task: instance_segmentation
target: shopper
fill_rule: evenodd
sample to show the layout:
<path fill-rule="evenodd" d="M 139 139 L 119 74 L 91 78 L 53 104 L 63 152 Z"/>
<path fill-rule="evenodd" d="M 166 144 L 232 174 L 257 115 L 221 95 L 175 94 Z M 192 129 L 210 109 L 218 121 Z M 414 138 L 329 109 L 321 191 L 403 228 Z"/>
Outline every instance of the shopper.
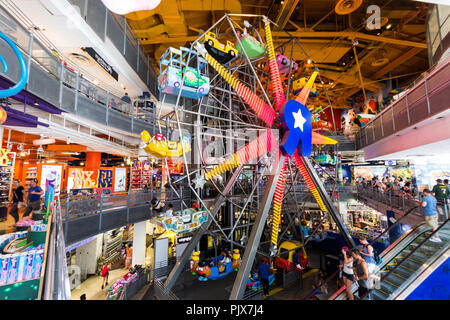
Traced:
<path fill-rule="evenodd" d="M 351 250 L 351 252 L 354 262 L 356 272 L 355 276 L 355 280 L 357 281 L 359 286 L 358 291 L 358 295 L 360 299 L 364 297 L 367 293 L 368 296 L 370 291 L 369 280 L 369 275 L 368 266 L 366 262 L 361 255 L 361 250 L 357 248 Z"/>
<path fill-rule="evenodd" d="M 22 209 L 27 206 L 25 205 L 24 200 L 26 197 L 26 193 L 24 188 L 21 184 L 21 180 L 15 179 L 13 183 L 14 184 L 14 188 L 12 192 L 13 196 L 12 206 L 10 211 L 10 215 L 14 218 L 16 224 L 19 220 L 19 209 Z"/>
<path fill-rule="evenodd" d="M 441 179 L 437 179 L 436 181 L 437 183 L 433 188 L 431 191 L 435 197 L 437 201 L 437 209 L 440 215 L 443 215 L 447 213 L 448 208 L 446 208 L 447 203 L 449 198 L 449 191 L 448 186 L 443 183 Z"/>
<path fill-rule="evenodd" d="M 376 263 L 374 257 L 374 251 L 373 247 L 369 244 L 365 235 L 361 235 L 359 238 L 362 247 L 360 251 L 361 254 L 363 259 L 365 260 L 368 265 L 369 273 L 374 273 L 375 267 L 376 267 Z"/>
<path fill-rule="evenodd" d="M 131 100 L 130 97 L 129 97 L 127 92 L 125 92 L 124 96 L 121 97 L 121 100 L 129 104 L 130 102 L 131 104 Z"/>
<path fill-rule="evenodd" d="M 108 281 L 109 273 L 111 266 L 109 262 L 107 261 L 106 261 L 103 267 L 101 272 L 102 280 L 102 290 L 104 289 L 105 285 L 108 286 Z"/>
<path fill-rule="evenodd" d="M 40 199 L 44 192 L 37 184 L 38 184 L 38 180 L 36 178 L 31 180 L 30 184 L 30 188 L 28 190 L 28 204 L 25 210 L 23 217 L 27 217 L 32 211 L 36 210 L 40 210 L 40 206 L 41 204 Z"/>
<path fill-rule="evenodd" d="M 132 259 L 133 249 L 131 244 L 127 244 L 126 252 L 125 267 L 126 269 L 130 268 L 132 263 Z"/>
<path fill-rule="evenodd" d="M 424 209 L 425 220 L 427 225 L 432 228 L 433 233 L 438 227 L 438 213 L 436 209 L 436 206 L 437 202 L 436 198 L 431 195 L 431 191 L 428 189 L 424 189 L 423 192 L 423 196 L 424 194 L 423 200 L 421 204 Z M 437 233 L 432 237 L 431 236 L 430 241 L 437 242 L 442 242 Z"/>
<path fill-rule="evenodd" d="M 151 205 L 150 209 L 152 213 L 153 214 L 160 215 L 162 212 L 164 206 L 165 206 L 164 202 L 159 200 L 155 198 L 153 200 L 152 198 Z"/>
<path fill-rule="evenodd" d="M 305 240 L 309 237 L 309 233 L 310 229 L 308 222 L 306 220 L 302 220 L 301 223 L 301 230 L 303 233 Z"/>
<path fill-rule="evenodd" d="M 392 187 L 393 193 L 395 196 L 399 196 L 401 191 L 401 188 L 399 184 L 399 180 L 397 179 L 395 179 Z"/>
<path fill-rule="evenodd" d="M 269 296 L 269 269 L 270 267 L 266 258 L 264 258 L 263 257 L 261 265 L 260 263 L 258 267 L 258 271 L 261 281 L 261 283 L 263 287 L 264 296 Z"/>
<path fill-rule="evenodd" d="M 354 281 L 353 261 L 353 257 L 349 250 L 345 248 L 342 248 L 341 253 L 342 251 L 343 258 L 343 262 L 344 263 L 339 266 L 342 270 L 343 282 L 346 288 L 346 293 L 349 300 L 354 300 L 354 297 L 351 289 Z"/>

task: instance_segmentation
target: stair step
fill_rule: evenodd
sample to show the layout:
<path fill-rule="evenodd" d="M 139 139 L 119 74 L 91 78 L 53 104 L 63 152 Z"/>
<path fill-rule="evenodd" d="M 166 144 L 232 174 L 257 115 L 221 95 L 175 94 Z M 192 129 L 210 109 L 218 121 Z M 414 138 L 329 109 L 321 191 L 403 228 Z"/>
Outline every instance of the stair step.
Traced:
<path fill-rule="evenodd" d="M 418 248 L 418 249 L 414 252 L 419 253 L 425 256 L 431 257 L 438 249 L 437 247 L 430 247 L 426 245 L 428 243 L 425 243 L 425 244 L 419 247 Z M 410 249 L 413 250 L 418 247 L 415 244 L 414 246 L 410 246 Z"/>

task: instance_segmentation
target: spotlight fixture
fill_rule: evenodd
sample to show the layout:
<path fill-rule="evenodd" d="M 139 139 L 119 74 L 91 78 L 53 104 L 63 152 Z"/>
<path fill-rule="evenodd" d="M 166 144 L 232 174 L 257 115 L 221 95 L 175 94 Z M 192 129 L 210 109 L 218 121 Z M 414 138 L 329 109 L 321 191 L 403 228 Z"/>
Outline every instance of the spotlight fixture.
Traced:
<path fill-rule="evenodd" d="M 84 164 L 84 162 L 82 162 L 81 161 L 80 166 L 83 166 Z"/>
<path fill-rule="evenodd" d="M 39 106 L 39 104 L 37 100 L 35 100 L 33 104 L 33 105 L 38 106 Z"/>
<path fill-rule="evenodd" d="M 393 26 L 390 24 L 389 23 L 386 27 L 387 30 L 388 28 L 388 30 Z"/>

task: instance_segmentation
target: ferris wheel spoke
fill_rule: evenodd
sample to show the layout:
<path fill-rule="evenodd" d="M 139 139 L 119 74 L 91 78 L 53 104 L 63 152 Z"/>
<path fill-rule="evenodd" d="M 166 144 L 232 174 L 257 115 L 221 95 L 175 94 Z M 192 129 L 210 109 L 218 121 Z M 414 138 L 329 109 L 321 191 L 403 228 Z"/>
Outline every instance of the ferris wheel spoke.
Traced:
<path fill-rule="evenodd" d="M 273 131 L 269 129 L 261 135 L 230 156 L 226 158 L 224 162 L 216 166 L 210 171 L 205 174 L 206 180 L 210 180 L 213 177 L 235 168 L 241 164 L 245 164 L 252 160 L 256 159 L 270 151 L 274 150 L 277 146 L 277 142 Z"/>
<path fill-rule="evenodd" d="M 281 212 L 284 195 L 284 190 L 286 183 L 287 167 L 289 162 L 289 158 L 285 156 L 283 163 L 281 171 L 279 176 L 277 180 L 273 201 L 273 207 L 272 230 L 272 235 L 271 239 L 272 247 L 272 255 L 276 254 L 276 251 L 278 239 L 278 233 L 281 220 Z"/>
<path fill-rule="evenodd" d="M 273 90 L 274 106 L 275 110 L 279 110 L 286 101 L 282 84 L 279 70 L 276 59 L 275 53 L 270 26 L 270 23 L 268 19 L 264 19 L 265 25 L 265 29 L 267 46 L 269 58 L 268 64 L 269 64 L 271 83 L 272 81 Z"/>

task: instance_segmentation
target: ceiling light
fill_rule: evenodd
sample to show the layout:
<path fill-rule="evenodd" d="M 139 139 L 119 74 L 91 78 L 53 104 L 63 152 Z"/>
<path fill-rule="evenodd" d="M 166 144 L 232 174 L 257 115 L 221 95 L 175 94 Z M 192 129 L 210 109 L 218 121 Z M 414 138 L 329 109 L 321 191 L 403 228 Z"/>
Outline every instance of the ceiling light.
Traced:
<path fill-rule="evenodd" d="M 380 33 L 378 31 L 377 36 L 378 36 L 382 33 Z"/>
<path fill-rule="evenodd" d="M 390 29 L 392 26 L 393 25 L 389 24 L 386 26 L 386 29 Z"/>
<path fill-rule="evenodd" d="M 311 59 L 308 59 L 307 62 L 309 64 L 313 63 L 312 62 Z"/>
<path fill-rule="evenodd" d="M 81 161 L 80 166 L 83 166 L 84 164 L 84 162 L 82 162 Z"/>
<path fill-rule="evenodd" d="M 68 151 L 65 151 L 61 152 L 61 154 L 66 155 L 78 155 L 81 153 L 77 152 Z"/>

